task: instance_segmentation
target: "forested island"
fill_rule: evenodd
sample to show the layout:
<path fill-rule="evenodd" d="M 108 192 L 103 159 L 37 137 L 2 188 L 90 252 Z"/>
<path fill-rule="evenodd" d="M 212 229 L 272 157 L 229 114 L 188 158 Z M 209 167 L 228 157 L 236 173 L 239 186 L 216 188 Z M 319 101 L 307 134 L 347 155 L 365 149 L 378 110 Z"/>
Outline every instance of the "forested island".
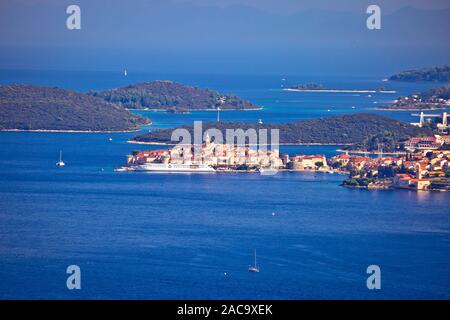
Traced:
<path fill-rule="evenodd" d="M 376 150 L 379 143 L 383 143 L 385 151 L 395 150 L 398 142 L 414 136 L 427 135 L 432 134 L 431 130 L 418 127 L 386 117 L 370 113 L 360 113 L 356 114 L 343 115 L 324 118 L 297 121 L 284 124 L 255 124 L 231 122 L 211 122 L 203 124 L 203 131 L 212 128 L 216 128 L 220 130 L 225 138 L 225 129 L 241 129 L 246 130 L 251 128 L 256 129 L 279 129 L 280 137 L 280 144 L 293 144 L 300 145 L 304 144 L 333 145 L 350 145 L 354 148 L 368 150 Z M 142 143 L 173 144 L 177 142 L 171 141 L 171 135 L 174 129 L 163 129 L 136 136 L 129 142 Z M 193 134 L 193 126 L 185 126 L 183 127 Z"/>
<path fill-rule="evenodd" d="M 418 82 L 422 81 L 425 82 L 450 82 L 450 63 L 445 65 L 432 67 L 428 67 L 410 70 L 404 71 L 394 75 L 389 78 L 390 81 L 395 81 Z"/>
<path fill-rule="evenodd" d="M 412 111 L 419 110 L 442 110 L 448 108 L 450 105 L 450 85 L 447 85 L 436 88 L 434 88 L 425 92 L 413 94 L 412 95 L 399 97 L 393 104 L 376 108 L 382 110 L 408 110 Z"/>
<path fill-rule="evenodd" d="M 187 112 L 193 110 L 215 110 L 219 108 L 223 110 L 252 110 L 261 108 L 250 102 L 244 100 L 235 95 L 229 94 L 222 94 L 216 91 L 208 89 L 203 89 L 174 82 L 165 80 L 159 80 L 150 82 L 129 85 L 129 86 L 98 92 L 92 91 L 88 94 L 103 99 L 108 102 L 118 104 L 128 109 L 152 109 L 167 110 L 173 112 Z"/>
<path fill-rule="evenodd" d="M 130 131 L 137 130 L 142 125 L 149 123 L 149 119 L 131 113 L 122 107 L 76 91 L 54 87 L 48 87 L 20 84 L 0 86 L 0 130 L 22 130 L 45 131 L 84 131 L 88 132 L 119 131 Z"/>

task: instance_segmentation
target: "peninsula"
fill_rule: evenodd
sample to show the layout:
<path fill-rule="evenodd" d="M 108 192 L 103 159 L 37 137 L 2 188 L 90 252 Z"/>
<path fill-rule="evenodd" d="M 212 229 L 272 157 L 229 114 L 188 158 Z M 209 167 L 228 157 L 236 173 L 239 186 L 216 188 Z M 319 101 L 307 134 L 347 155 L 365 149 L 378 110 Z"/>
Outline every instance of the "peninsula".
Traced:
<path fill-rule="evenodd" d="M 139 109 L 166 110 L 172 112 L 186 112 L 194 110 L 216 110 L 219 108 L 222 110 L 256 110 L 261 108 L 252 103 L 232 94 L 222 94 L 214 90 L 206 89 L 185 85 L 171 81 L 165 80 L 159 80 L 150 82 L 134 84 L 124 87 L 99 92 L 91 91 L 88 94 L 122 106 L 128 109 Z"/>
<path fill-rule="evenodd" d="M 395 100 L 393 104 L 384 106 L 378 108 L 376 109 L 383 110 L 398 110 L 403 111 L 407 110 L 411 111 L 424 110 L 442 110 L 450 107 L 450 85 L 447 85 L 432 89 L 422 93 L 413 94 L 408 96 L 402 96 Z"/>
<path fill-rule="evenodd" d="M 450 191 L 450 168 L 449 164 L 450 154 L 450 136 L 434 136 L 411 138 L 398 144 L 398 149 L 403 150 L 402 155 L 391 155 L 385 156 L 381 154 L 376 158 L 355 155 L 351 156 L 347 153 L 343 153 L 328 159 L 322 154 L 307 155 L 303 154 L 290 155 L 285 153 L 280 154 L 278 149 L 265 150 L 242 145 L 217 143 L 206 135 L 203 143 L 197 145 L 189 144 L 179 144 L 171 148 L 155 150 L 135 151 L 127 155 L 125 164 L 114 171 L 120 172 L 125 171 L 211 173 L 224 172 L 259 172 L 264 175 L 270 175 L 275 174 L 279 171 L 300 172 L 315 172 L 347 174 L 348 178 L 343 181 L 342 186 L 354 188 L 377 189 L 404 189 L 418 191 Z"/>
<path fill-rule="evenodd" d="M 407 70 L 391 76 L 388 80 L 391 81 L 417 82 L 450 82 L 450 63 L 445 65 L 432 67 L 428 67 L 417 69 Z"/>
<path fill-rule="evenodd" d="M 346 171 L 349 175 L 348 179 L 344 180 L 342 185 L 347 187 L 373 189 L 405 189 L 419 191 L 450 191 L 450 167 L 449 163 L 450 155 L 450 136 L 445 136 L 435 135 L 433 136 L 411 138 L 401 143 L 401 147 L 405 152 L 401 155 L 387 156 L 383 157 L 382 155 L 377 158 L 345 154 L 341 154 L 331 158 L 328 164 L 331 168 L 342 172 Z"/>
<path fill-rule="evenodd" d="M 129 131 L 137 131 L 141 125 L 150 123 L 149 119 L 133 114 L 119 106 L 88 95 L 71 90 L 54 87 L 48 87 L 21 84 L 0 86 L 0 131 L 43 131 L 90 132 Z"/>
<path fill-rule="evenodd" d="M 377 150 L 377 143 L 383 142 L 385 145 L 394 147 L 397 141 L 404 140 L 410 137 L 431 134 L 431 129 L 417 127 L 409 124 L 376 114 L 370 113 L 357 113 L 316 119 L 304 120 L 280 124 L 241 123 L 235 122 L 211 122 L 203 124 L 203 131 L 212 128 L 216 128 L 221 131 L 224 136 L 226 129 L 269 129 L 279 129 L 279 134 L 280 144 L 287 145 L 353 145 L 359 149 L 373 150 Z M 172 144 L 176 142 L 170 141 L 173 129 L 162 129 L 136 136 L 129 142 L 144 144 Z M 193 134 L 193 126 L 184 126 L 191 134 Z M 384 151 L 388 151 L 387 147 Z"/>

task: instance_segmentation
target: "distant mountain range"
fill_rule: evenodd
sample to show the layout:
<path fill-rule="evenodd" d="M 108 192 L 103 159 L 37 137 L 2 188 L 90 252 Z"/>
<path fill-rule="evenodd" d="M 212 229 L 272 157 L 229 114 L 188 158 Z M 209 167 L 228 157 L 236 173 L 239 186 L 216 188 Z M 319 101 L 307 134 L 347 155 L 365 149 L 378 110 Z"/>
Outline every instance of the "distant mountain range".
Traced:
<path fill-rule="evenodd" d="M 89 92 L 90 95 L 103 99 L 108 102 L 117 104 L 129 109 L 162 109 L 176 112 L 180 112 L 194 110 L 214 110 L 218 108 L 226 110 L 236 110 L 257 109 L 259 107 L 248 101 L 242 99 L 235 95 L 227 94 L 222 94 L 213 90 L 189 86 L 174 82 L 165 80 L 161 80 L 144 83 L 134 84 L 121 88 L 112 89 L 100 92 Z"/>
<path fill-rule="evenodd" d="M 431 130 L 421 128 L 399 121 L 386 117 L 370 113 L 359 113 L 357 114 L 343 115 L 318 119 L 304 120 L 282 124 L 255 124 L 228 122 L 211 122 L 203 124 L 203 130 L 205 131 L 210 128 L 216 128 L 220 130 L 225 138 L 225 129 L 236 129 L 240 128 L 246 130 L 251 128 L 256 129 L 279 129 L 280 137 L 280 144 L 334 144 L 338 145 L 351 144 L 370 150 L 377 148 L 377 143 L 383 143 L 385 151 L 393 148 L 397 142 L 413 136 L 432 134 Z M 132 141 L 139 142 L 171 144 L 178 142 L 171 141 L 171 135 L 174 128 L 157 130 L 144 134 L 135 136 Z M 193 134 L 193 126 L 185 126 L 183 127 Z"/>
<path fill-rule="evenodd" d="M 45 87 L 29 85 L 1 85 L 0 90 L 0 130 L 36 130 L 79 131 L 125 131 L 136 130 L 142 125 L 149 123 L 149 119 L 133 114 L 121 107 L 94 97 L 74 91 L 55 87 Z"/>
<path fill-rule="evenodd" d="M 450 64 L 445 65 L 432 67 L 427 67 L 416 69 L 404 71 L 394 75 L 389 78 L 390 81 L 399 81 L 416 82 L 420 81 L 429 82 L 450 82 Z"/>
<path fill-rule="evenodd" d="M 384 73 L 395 68 L 422 65 L 444 60 L 449 54 L 448 31 L 450 27 L 449 10 L 429 10 L 407 7 L 388 13 L 383 10 L 381 30 L 368 30 L 366 26 L 366 5 L 362 2 L 353 11 L 312 9 L 281 15 L 241 5 L 197 6 L 187 1 L 137 0 L 132 1 L 88 0 L 77 0 L 82 12 L 82 30 L 70 31 L 65 27 L 67 1 L 41 0 L 37 1 L 4 1 L 0 6 L 0 68 L 19 68 L 95 70 L 129 70 L 158 72 L 264 74 L 268 73 L 285 74 L 301 74 L 318 72 L 337 73 Z"/>

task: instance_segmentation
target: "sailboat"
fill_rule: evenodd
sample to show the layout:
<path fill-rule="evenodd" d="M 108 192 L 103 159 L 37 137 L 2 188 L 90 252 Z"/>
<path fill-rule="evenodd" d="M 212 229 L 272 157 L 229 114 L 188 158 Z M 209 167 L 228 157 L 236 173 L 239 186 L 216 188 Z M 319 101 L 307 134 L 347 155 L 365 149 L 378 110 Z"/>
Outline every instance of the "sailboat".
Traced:
<path fill-rule="evenodd" d="M 62 151 L 60 151 L 60 158 L 58 162 L 57 161 L 56 166 L 61 167 L 65 166 L 65 164 L 62 160 Z"/>
<path fill-rule="evenodd" d="M 127 76 L 128 75 L 127 70 L 126 68 L 124 71 L 124 76 Z"/>
<path fill-rule="evenodd" d="M 260 270 L 258 265 L 257 263 L 256 254 L 256 250 L 255 248 L 254 255 L 254 265 L 250 265 L 248 269 L 249 272 L 258 273 L 259 273 Z"/>

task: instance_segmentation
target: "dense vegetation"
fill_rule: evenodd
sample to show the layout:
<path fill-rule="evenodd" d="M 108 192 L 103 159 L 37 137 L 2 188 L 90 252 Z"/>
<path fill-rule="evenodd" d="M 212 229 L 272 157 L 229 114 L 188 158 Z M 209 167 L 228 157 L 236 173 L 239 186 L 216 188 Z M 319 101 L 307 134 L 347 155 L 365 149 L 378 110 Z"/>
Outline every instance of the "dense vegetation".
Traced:
<path fill-rule="evenodd" d="M 91 96 L 66 89 L 24 85 L 5 85 L 0 87 L 0 129 L 37 130 L 66 130 L 89 131 L 111 131 L 134 130 L 143 124 L 148 123 L 148 119 L 133 114 L 121 107 Z"/>
<path fill-rule="evenodd" d="M 431 67 L 417 69 L 404 71 L 390 77 L 389 80 L 394 81 L 407 81 L 412 82 L 416 81 L 439 82 L 450 82 L 450 64 L 441 66 Z"/>
<path fill-rule="evenodd" d="M 130 85 L 126 87 L 108 90 L 100 92 L 90 92 L 91 95 L 101 98 L 107 101 L 121 105 L 129 109 L 163 109 L 173 111 L 185 111 L 199 109 L 215 109 L 219 107 L 222 109 L 252 109 L 257 108 L 257 106 L 234 95 L 227 94 L 223 95 L 213 90 L 189 86 L 184 85 L 170 81 L 155 81 L 151 82 Z"/>
<path fill-rule="evenodd" d="M 240 128 L 246 130 L 250 128 L 259 129 L 280 129 L 280 144 L 306 144 L 310 143 L 325 144 L 353 144 L 359 147 L 371 150 L 377 149 L 377 143 L 382 142 L 387 144 L 391 142 L 398 142 L 412 136 L 417 136 L 423 134 L 431 134 L 430 130 L 419 128 L 406 123 L 378 115 L 369 113 L 361 113 L 357 114 L 344 115 L 325 118 L 298 121 L 284 124 L 256 124 L 225 122 L 211 122 L 202 124 L 204 131 L 210 128 L 216 128 L 220 130 L 225 138 L 225 129 L 236 129 Z M 150 142 L 175 143 L 170 140 L 173 129 L 163 129 L 136 136 L 133 140 L 141 142 Z M 190 131 L 192 136 L 193 130 L 193 126 L 184 126 Z"/>

